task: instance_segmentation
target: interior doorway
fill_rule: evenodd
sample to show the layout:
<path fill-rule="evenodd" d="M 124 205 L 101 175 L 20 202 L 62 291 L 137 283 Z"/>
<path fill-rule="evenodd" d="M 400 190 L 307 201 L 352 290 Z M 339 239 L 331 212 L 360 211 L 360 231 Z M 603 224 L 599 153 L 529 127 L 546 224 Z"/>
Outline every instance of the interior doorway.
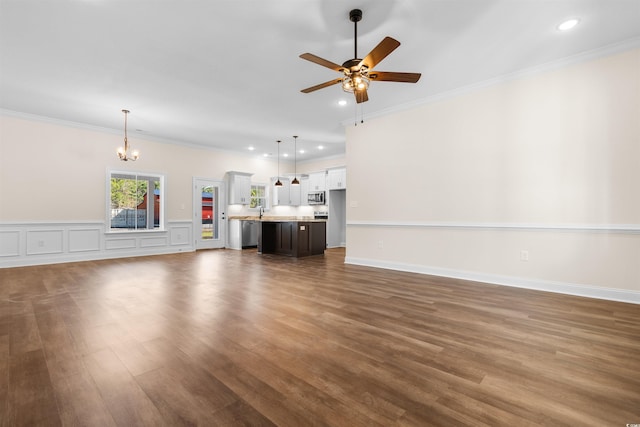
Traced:
<path fill-rule="evenodd" d="M 207 249 L 224 248 L 226 245 L 226 226 L 225 203 L 224 182 L 208 179 L 198 178 L 194 178 L 193 213 L 194 211 L 194 233 L 196 250 L 201 249 Z"/>
<path fill-rule="evenodd" d="M 346 190 L 329 190 L 329 218 L 327 226 L 327 247 L 331 248 L 338 247 L 346 247 Z"/>

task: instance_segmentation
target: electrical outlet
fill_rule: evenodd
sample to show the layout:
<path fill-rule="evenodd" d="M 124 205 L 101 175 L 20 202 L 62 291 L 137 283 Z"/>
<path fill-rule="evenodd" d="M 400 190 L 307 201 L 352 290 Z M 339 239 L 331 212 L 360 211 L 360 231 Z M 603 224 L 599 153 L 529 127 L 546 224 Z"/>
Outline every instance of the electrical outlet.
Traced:
<path fill-rule="evenodd" d="M 528 261 L 529 261 L 529 251 L 527 250 L 521 250 L 520 253 L 520 260 L 525 262 Z"/>
<path fill-rule="evenodd" d="M 379 240 L 378 244 L 378 248 L 382 248 L 384 247 L 384 243 L 383 240 Z"/>

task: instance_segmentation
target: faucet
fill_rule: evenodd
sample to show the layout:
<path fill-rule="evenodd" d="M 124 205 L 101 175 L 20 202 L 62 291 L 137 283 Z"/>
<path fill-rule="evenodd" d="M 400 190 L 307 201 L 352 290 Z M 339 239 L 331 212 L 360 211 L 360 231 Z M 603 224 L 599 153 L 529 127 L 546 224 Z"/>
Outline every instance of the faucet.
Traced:
<path fill-rule="evenodd" d="M 264 212 L 264 207 L 260 206 L 259 209 L 259 219 L 262 219 Z"/>

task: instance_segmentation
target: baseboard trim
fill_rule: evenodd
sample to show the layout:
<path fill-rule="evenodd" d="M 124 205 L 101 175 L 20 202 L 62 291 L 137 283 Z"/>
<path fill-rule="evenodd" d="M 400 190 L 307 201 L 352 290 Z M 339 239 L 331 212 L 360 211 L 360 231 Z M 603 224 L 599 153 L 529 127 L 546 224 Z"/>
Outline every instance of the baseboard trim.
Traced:
<path fill-rule="evenodd" d="M 494 284 L 498 285 L 522 288 L 592 298 L 636 304 L 640 304 L 640 292 L 630 290 L 602 288 L 588 285 L 550 281 L 518 277 L 506 276 L 475 272 L 457 270 L 411 264 L 368 259 L 347 256 L 344 263 L 349 264 L 408 272 Z"/>
<path fill-rule="evenodd" d="M 70 263 L 76 262 L 95 261 L 110 259 L 128 258 L 148 256 L 172 254 L 179 253 L 193 252 L 196 250 L 192 247 L 174 248 L 165 247 L 161 248 L 152 248 L 154 250 L 141 250 L 127 251 L 121 250 L 109 252 L 95 252 L 91 253 L 87 252 L 76 254 L 69 253 L 58 256 L 37 256 L 23 257 L 15 259 L 3 260 L 0 264 L 0 268 L 26 267 L 42 265 Z"/>

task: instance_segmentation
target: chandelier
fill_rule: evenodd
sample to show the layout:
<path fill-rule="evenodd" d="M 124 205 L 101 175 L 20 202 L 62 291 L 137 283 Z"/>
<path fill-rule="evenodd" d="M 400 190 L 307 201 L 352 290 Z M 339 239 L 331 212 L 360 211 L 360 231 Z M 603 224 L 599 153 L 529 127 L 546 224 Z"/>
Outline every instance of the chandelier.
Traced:
<path fill-rule="evenodd" d="M 125 114 L 124 135 L 124 147 L 119 147 L 117 151 L 118 157 L 119 155 L 120 160 L 125 161 L 136 161 L 139 157 L 139 150 L 133 150 L 130 155 L 128 154 L 129 150 L 129 147 L 127 135 L 127 116 L 130 111 L 125 109 L 121 111 Z"/>

